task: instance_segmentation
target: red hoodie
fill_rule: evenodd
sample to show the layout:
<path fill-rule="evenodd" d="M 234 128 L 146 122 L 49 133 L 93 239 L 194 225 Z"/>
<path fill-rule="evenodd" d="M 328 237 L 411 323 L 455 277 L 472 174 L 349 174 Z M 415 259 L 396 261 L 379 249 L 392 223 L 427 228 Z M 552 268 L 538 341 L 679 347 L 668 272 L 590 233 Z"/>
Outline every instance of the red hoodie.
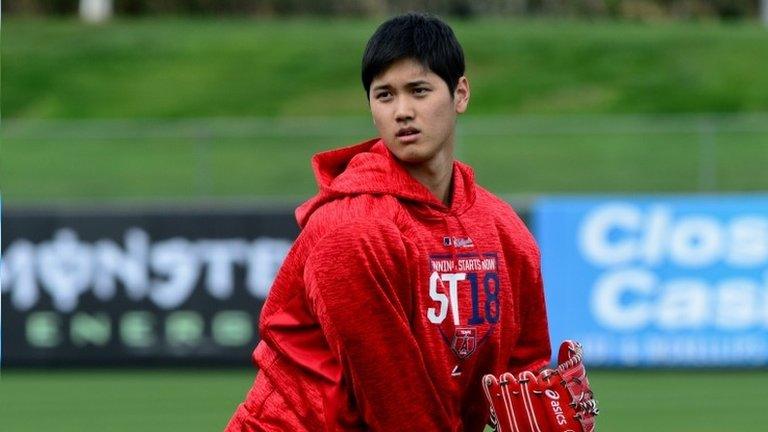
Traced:
<path fill-rule="evenodd" d="M 259 371 L 245 402 L 237 408 L 226 431 L 416 431 L 421 432 L 482 431 L 489 417 L 481 386 L 483 374 L 542 368 L 548 364 L 550 351 L 538 248 L 526 227 L 507 204 L 475 184 L 472 169 L 454 161 L 451 206 L 446 206 L 401 166 L 379 139 L 315 155 L 312 163 L 321 191 L 297 209 L 296 216 L 302 230 L 276 277 L 260 318 L 260 341 L 252 356 Z"/>

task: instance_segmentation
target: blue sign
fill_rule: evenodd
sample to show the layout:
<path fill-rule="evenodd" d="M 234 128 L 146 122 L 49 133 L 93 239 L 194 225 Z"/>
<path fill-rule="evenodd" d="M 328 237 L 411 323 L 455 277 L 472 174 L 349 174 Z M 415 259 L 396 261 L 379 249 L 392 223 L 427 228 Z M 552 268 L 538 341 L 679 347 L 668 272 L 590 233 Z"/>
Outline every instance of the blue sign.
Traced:
<path fill-rule="evenodd" d="M 574 339 L 583 343 L 588 364 L 599 366 L 755 366 L 768 364 L 768 195 L 745 196 L 575 197 L 546 197 L 537 203 L 534 210 L 534 228 L 542 253 L 542 265 L 552 340 Z"/>

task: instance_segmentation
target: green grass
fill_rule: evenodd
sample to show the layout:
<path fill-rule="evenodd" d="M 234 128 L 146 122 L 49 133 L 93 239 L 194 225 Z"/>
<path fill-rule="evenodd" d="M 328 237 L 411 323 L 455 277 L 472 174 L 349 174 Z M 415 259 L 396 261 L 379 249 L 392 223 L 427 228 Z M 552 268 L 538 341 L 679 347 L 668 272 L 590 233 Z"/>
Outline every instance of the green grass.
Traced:
<path fill-rule="evenodd" d="M 81 118 L 338 115 L 362 115 L 367 109 L 359 78 L 360 59 L 365 42 L 378 25 L 378 21 L 301 19 L 285 20 L 148 19 L 144 20 L 119 20 L 104 26 L 85 26 L 74 20 L 30 20 L 11 18 L 3 22 L 2 74 L 3 78 L 2 112 L 5 117 L 44 118 Z M 468 74 L 473 88 L 472 112 L 476 114 L 524 113 L 709 112 L 757 111 L 768 108 L 768 31 L 756 23 L 736 24 L 699 23 L 655 24 L 484 19 L 452 22 L 466 52 Z"/>
<path fill-rule="evenodd" d="M 171 430 L 200 431 L 221 430 L 251 384 L 254 374 L 253 370 L 127 370 L 121 371 L 90 370 L 60 371 L 5 370 L 0 377 L 0 426 L 4 432 L 54 430 L 60 432 L 92 430 L 125 431 L 166 431 Z M 639 432 L 689 432 L 754 431 L 762 421 L 762 411 L 766 403 L 765 389 L 768 385 L 768 371 L 700 371 L 591 371 L 590 378 L 602 408 L 598 424 L 600 431 Z"/>
<path fill-rule="evenodd" d="M 3 21 L 2 78 L 2 153 L 0 181 L 6 202 L 84 199 L 193 199 L 213 197 L 276 196 L 306 197 L 315 191 L 308 158 L 318 150 L 349 144 L 374 135 L 359 79 L 359 61 L 364 44 L 377 25 L 376 21 L 303 19 L 277 20 L 151 19 L 119 20 L 103 26 L 85 26 L 73 20 L 35 20 L 13 18 Z M 452 22 L 465 48 L 473 94 L 469 114 L 459 122 L 459 156 L 474 166 L 481 183 L 497 193 L 755 191 L 768 189 L 768 116 L 754 112 L 768 112 L 768 33 L 756 24 L 655 24 L 485 19 Z M 127 124 L 81 122 L 77 119 L 150 119 Z M 732 117 L 688 117 L 689 112 L 737 113 Z M 306 119 L 321 116 L 320 126 Z"/>
<path fill-rule="evenodd" d="M 0 430 L 12 432 L 49 430 L 62 432 L 101 431 L 205 431 L 222 430 L 234 409 L 244 396 L 254 376 L 253 371 L 235 370 L 149 370 L 107 371 L 6 371 L 0 377 Z"/>
<path fill-rule="evenodd" d="M 230 121 L 205 120 L 174 123 L 138 122 L 117 127 L 110 123 L 45 123 L 25 128 L 9 126 L 5 127 L 0 174 L 4 196 L 10 202 L 58 199 L 150 199 L 217 197 L 241 198 L 249 196 L 306 197 L 314 192 L 316 188 L 309 162 L 313 152 L 356 142 L 376 133 L 365 118 L 328 118 L 313 125 L 304 120 L 251 121 L 247 119 Z M 458 156 L 474 167 L 480 183 L 495 192 L 512 194 L 605 192 L 630 193 L 726 191 L 760 191 L 768 188 L 768 115 L 742 119 L 719 118 L 713 123 L 705 117 L 571 117 L 513 118 L 477 116 L 461 118 L 458 139 Z M 714 129 L 712 133 L 700 131 L 703 121 Z M 201 131 L 188 130 L 190 123 Z"/>

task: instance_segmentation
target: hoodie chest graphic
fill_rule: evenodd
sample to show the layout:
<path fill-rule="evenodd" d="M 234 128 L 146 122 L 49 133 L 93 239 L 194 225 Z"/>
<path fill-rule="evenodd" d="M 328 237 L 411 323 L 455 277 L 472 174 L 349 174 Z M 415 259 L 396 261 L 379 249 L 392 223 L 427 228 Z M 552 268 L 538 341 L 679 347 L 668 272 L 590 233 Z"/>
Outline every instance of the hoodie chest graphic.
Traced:
<path fill-rule="evenodd" d="M 495 251 L 484 253 L 438 254 L 429 254 L 429 287 L 425 313 L 428 322 L 434 325 L 457 358 L 463 360 L 471 356 L 490 335 L 501 314 L 501 287 L 498 269 L 498 255 Z"/>

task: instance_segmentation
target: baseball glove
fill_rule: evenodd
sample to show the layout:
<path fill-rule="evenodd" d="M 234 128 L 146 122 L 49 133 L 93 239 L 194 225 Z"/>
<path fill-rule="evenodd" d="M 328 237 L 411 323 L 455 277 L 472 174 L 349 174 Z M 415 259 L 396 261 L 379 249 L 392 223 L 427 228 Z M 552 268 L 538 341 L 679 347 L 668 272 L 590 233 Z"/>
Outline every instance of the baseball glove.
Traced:
<path fill-rule="evenodd" d="M 595 417 L 598 413 L 597 403 L 590 388 L 582 358 L 582 346 L 574 341 L 564 341 L 560 347 L 558 355 L 558 365 L 553 369 L 545 369 L 537 375 L 530 371 L 524 371 L 516 377 L 507 371 L 498 378 L 490 374 L 483 377 L 483 386 L 491 407 L 491 421 L 498 432 L 595 432 Z"/>

